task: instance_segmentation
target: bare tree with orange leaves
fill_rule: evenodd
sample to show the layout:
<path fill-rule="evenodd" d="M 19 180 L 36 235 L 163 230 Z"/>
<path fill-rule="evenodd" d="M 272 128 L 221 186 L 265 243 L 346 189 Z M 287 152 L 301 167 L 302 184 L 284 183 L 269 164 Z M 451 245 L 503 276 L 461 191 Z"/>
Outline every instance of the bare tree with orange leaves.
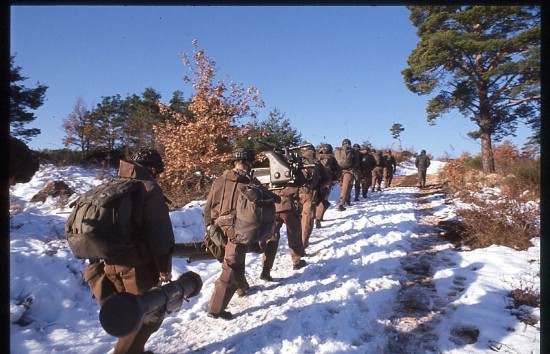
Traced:
<path fill-rule="evenodd" d="M 203 176 L 209 176 L 220 172 L 222 163 L 229 161 L 234 143 L 243 136 L 245 129 L 239 121 L 245 117 L 256 118 L 256 113 L 253 108 L 262 108 L 264 104 L 259 97 L 259 91 L 253 86 L 245 87 L 241 84 L 236 84 L 228 79 L 216 80 L 217 67 L 215 61 L 208 57 L 203 49 L 199 49 L 197 40 L 193 40 L 193 55 L 191 59 L 186 53 L 182 53 L 183 64 L 193 73 L 191 77 L 184 77 L 185 82 L 190 83 L 195 91 L 191 98 L 187 113 L 176 112 L 167 105 L 159 103 L 161 113 L 168 117 L 165 121 L 154 126 L 156 140 L 164 149 L 165 170 L 163 177 L 172 188 L 184 187 L 188 188 L 195 184 L 196 171 L 201 171 Z"/>

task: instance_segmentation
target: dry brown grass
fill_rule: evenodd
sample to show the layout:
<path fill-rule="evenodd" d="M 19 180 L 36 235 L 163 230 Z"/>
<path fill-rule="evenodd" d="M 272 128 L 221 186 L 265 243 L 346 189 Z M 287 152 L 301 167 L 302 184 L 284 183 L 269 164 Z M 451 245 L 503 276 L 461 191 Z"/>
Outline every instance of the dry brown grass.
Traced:
<path fill-rule="evenodd" d="M 502 159 L 496 161 L 498 174 L 483 174 L 480 169 L 480 158 L 466 155 L 448 162 L 443 171 L 443 176 L 447 190 L 463 202 L 470 204 L 472 208 L 458 210 L 457 214 L 460 218 L 460 227 L 456 224 L 442 225 L 452 243 L 468 245 L 471 249 L 486 247 L 494 244 L 511 247 L 515 249 L 524 250 L 531 246 L 530 240 L 534 237 L 540 236 L 540 210 L 527 202 L 533 201 L 537 204 L 540 200 L 540 160 L 521 158 L 507 147 L 502 151 Z M 492 195 L 483 192 L 488 188 L 497 188 L 501 192 Z"/>

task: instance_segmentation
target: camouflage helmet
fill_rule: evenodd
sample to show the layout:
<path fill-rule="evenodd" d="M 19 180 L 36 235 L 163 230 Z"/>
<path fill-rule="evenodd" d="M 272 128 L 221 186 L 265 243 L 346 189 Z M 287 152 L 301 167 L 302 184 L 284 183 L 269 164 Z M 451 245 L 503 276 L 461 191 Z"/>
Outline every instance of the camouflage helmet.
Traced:
<path fill-rule="evenodd" d="M 343 139 L 342 144 L 342 146 L 347 145 L 351 146 L 351 141 L 348 139 Z"/>
<path fill-rule="evenodd" d="M 355 143 L 354 145 L 353 143 L 353 148 L 360 149 L 361 148 L 359 144 Z"/>
<path fill-rule="evenodd" d="M 254 161 L 255 157 L 251 149 L 247 147 L 238 147 L 236 148 L 235 148 L 232 154 L 232 160 L 233 162 L 238 161 L 244 161 L 249 162 L 249 163 Z"/>
<path fill-rule="evenodd" d="M 333 153 L 333 149 L 332 145 L 327 143 L 328 144 L 324 144 L 324 147 L 326 148 L 326 152 L 329 154 L 332 154 Z"/>
<path fill-rule="evenodd" d="M 155 149 L 145 148 L 141 148 L 132 156 L 132 160 L 138 163 L 151 166 L 156 168 L 158 173 L 162 173 L 164 170 L 164 164 L 162 158 L 159 153 Z"/>

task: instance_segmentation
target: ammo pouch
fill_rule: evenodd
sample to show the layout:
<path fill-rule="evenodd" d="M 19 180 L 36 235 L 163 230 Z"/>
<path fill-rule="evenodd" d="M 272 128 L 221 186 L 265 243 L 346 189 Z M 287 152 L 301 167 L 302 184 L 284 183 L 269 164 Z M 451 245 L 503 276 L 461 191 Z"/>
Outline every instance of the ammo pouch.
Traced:
<path fill-rule="evenodd" d="M 109 280 L 104 271 L 105 262 L 98 262 L 96 263 L 91 263 L 84 271 L 84 280 L 89 286 L 94 298 L 95 298 L 99 305 L 101 306 L 104 301 L 111 295 L 117 292 L 115 287 L 113 283 Z"/>
<path fill-rule="evenodd" d="M 227 238 L 224 234 L 220 227 L 215 223 L 206 228 L 204 239 L 204 243 L 207 248 L 216 258 L 220 263 L 223 262 L 224 257 L 225 253 L 225 246 L 227 243 Z"/>
<path fill-rule="evenodd" d="M 206 232 L 208 236 L 212 241 L 215 244 L 219 247 L 225 247 L 225 244 L 226 246 L 228 240 L 221 228 L 220 226 L 215 223 L 214 223 L 207 228 Z"/>

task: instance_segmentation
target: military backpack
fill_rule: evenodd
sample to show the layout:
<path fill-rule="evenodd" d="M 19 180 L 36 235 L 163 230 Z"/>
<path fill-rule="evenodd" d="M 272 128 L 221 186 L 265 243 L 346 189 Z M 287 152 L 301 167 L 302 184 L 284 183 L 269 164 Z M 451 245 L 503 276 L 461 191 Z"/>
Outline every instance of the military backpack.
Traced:
<path fill-rule="evenodd" d="M 336 159 L 342 170 L 343 169 L 349 169 L 353 167 L 353 157 L 352 148 L 346 145 L 345 145 L 341 147 L 337 147 L 334 152 L 334 156 Z"/>
<path fill-rule="evenodd" d="M 275 203 L 280 202 L 280 198 L 262 186 L 252 183 L 246 184 L 237 189 L 237 183 L 231 195 L 230 205 L 235 205 L 235 208 L 220 215 L 210 227 L 206 231 L 204 241 L 206 246 L 211 252 L 220 262 L 223 260 L 224 248 L 228 241 L 228 234 L 232 237 L 231 241 L 237 243 L 245 244 L 252 248 L 256 243 L 264 241 L 274 233 L 275 223 Z M 225 196 L 226 181 L 223 188 L 222 196 Z M 223 206 L 223 199 L 219 204 Z"/>
<path fill-rule="evenodd" d="M 135 237 L 138 220 L 134 220 L 135 211 L 138 207 L 137 196 L 143 183 L 133 179 L 115 178 L 100 185 L 87 192 L 70 204 L 73 208 L 65 224 L 66 237 L 70 248 L 76 258 L 87 259 L 107 259 L 114 258 L 129 249 L 134 247 L 136 241 Z"/>

